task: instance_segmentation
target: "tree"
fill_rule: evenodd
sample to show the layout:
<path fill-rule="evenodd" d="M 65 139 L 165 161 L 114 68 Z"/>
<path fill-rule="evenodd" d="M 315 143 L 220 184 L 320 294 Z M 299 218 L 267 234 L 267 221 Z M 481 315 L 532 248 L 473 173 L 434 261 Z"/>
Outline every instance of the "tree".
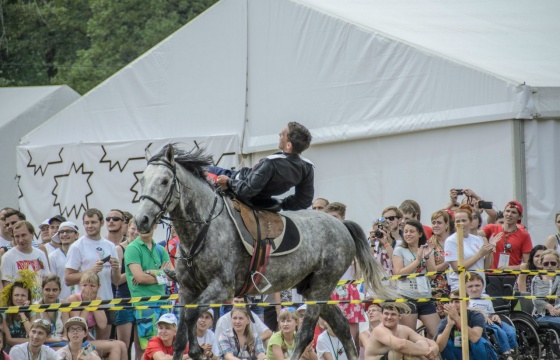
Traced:
<path fill-rule="evenodd" d="M 3 33 L 0 37 L 0 85 L 20 86 L 29 85 L 65 84 L 83 94 L 119 70 L 212 5 L 217 0 L 142 0 L 81 0 L 5 1 L 0 0 L 0 19 Z"/>

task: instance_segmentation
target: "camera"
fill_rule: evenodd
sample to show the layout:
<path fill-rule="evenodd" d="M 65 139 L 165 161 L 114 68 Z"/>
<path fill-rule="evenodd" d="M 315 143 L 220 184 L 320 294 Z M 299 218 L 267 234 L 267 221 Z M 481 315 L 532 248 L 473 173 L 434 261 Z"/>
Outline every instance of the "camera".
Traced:
<path fill-rule="evenodd" d="M 377 227 L 379 228 L 374 231 L 374 236 L 377 238 L 383 238 L 384 234 L 378 229 L 382 227 L 380 226 Z"/>
<path fill-rule="evenodd" d="M 456 193 L 458 196 L 463 195 L 464 195 L 464 190 L 462 189 L 455 189 Z"/>
<path fill-rule="evenodd" d="M 478 203 L 478 207 L 481 209 L 492 209 L 493 207 L 493 202 L 485 201 L 479 201 Z"/>

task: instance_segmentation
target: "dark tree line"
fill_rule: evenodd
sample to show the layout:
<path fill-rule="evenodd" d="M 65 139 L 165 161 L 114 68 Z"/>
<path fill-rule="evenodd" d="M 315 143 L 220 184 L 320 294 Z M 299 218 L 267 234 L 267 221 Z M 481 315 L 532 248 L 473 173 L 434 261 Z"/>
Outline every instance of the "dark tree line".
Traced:
<path fill-rule="evenodd" d="M 21 86 L 67 84 L 82 95 L 113 74 L 205 10 L 218 0 L 0 0 L 0 86 Z"/>

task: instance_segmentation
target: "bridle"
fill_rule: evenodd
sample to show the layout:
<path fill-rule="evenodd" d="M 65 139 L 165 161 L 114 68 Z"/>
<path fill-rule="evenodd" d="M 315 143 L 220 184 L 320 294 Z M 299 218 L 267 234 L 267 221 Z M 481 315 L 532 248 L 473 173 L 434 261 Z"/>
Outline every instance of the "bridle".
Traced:
<path fill-rule="evenodd" d="M 220 215 L 223 210 L 224 206 L 216 216 L 213 216 L 217 205 L 218 195 L 223 198 L 224 194 L 220 187 L 217 187 L 214 191 L 214 199 L 212 208 L 207 218 L 203 221 L 197 220 L 186 220 L 173 219 L 169 217 L 163 217 L 163 215 L 167 210 L 173 199 L 173 194 L 176 190 L 180 198 L 180 191 L 177 185 L 181 182 L 177 181 L 176 166 L 168 161 L 161 159 L 153 161 L 149 161 L 147 165 L 158 165 L 167 167 L 173 172 L 173 179 L 169 191 L 164 198 L 163 202 L 161 203 L 152 197 L 147 195 L 140 196 L 139 200 L 147 199 L 151 201 L 160 208 L 160 212 L 156 215 L 155 222 L 159 222 L 162 218 L 171 221 L 183 221 L 203 225 L 190 249 L 188 251 L 186 256 L 182 256 L 181 246 L 179 246 L 179 257 L 173 257 L 177 260 L 187 260 L 187 267 L 192 267 L 194 257 L 202 250 L 211 221 Z M 170 233 L 168 233 L 168 237 L 167 241 L 169 241 Z"/>
<path fill-rule="evenodd" d="M 139 197 L 139 201 L 146 199 L 151 201 L 160 208 L 160 212 L 156 215 L 155 222 L 157 223 L 165 212 L 171 203 L 173 199 L 173 194 L 176 189 L 177 185 L 176 167 L 168 161 L 160 159 L 155 161 L 149 161 L 147 165 L 159 165 L 164 166 L 171 170 L 173 174 L 173 179 L 169 191 L 164 198 L 163 202 L 161 203 L 153 197 L 146 195 L 142 195 Z"/>

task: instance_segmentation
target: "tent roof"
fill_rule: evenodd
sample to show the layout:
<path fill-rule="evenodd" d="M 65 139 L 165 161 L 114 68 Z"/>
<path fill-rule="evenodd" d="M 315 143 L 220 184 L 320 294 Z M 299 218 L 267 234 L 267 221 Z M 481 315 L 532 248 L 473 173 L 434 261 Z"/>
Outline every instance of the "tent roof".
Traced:
<path fill-rule="evenodd" d="M 397 1 L 377 0 L 295 0 L 296 2 L 323 12 L 396 40 L 406 42 L 415 47 L 422 48 L 461 63 L 505 78 L 518 83 L 525 83 L 534 87 L 560 86 L 560 42 L 558 38 L 560 31 L 560 23 L 557 18 L 560 13 L 560 2 L 553 0 L 530 2 L 523 0 L 469 1 L 459 0 L 401 0 Z"/>
<path fill-rule="evenodd" d="M 52 95 L 62 90 L 65 92 L 69 90 L 77 95 L 75 92 L 66 86 L 33 86 L 31 87 L 0 87 L 0 109 L 3 109 L 0 113 L 0 127 L 2 127 L 21 115 L 28 111 L 42 101 Z M 64 106 L 68 105 L 68 102 L 64 102 Z"/>
<path fill-rule="evenodd" d="M 456 0 L 384 0 L 222 0 L 142 56 L 22 139 L 22 145 L 41 146 L 77 141 L 76 132 L 82 142 L 136 141 L 148 138 L 173 138 L 179 134 L 190 137 L 232 134 L 240 134 L 243 153 L 252 153 L 277 148 L 277 132 L 291 119 L 304 123 L 314 134 L 314 144 L 378 137 L 474 123 L 521 118 L 560 116 L 560 61 L 560 43 L 552 37 L 560 33 L 560 24 L 552 17 L 560 11 L 560 1 L 545 0 L 536 4 L 520 0 L 487 2 Z M 63 131 L 56 137 L 51 135 L 53 131 Z"/>

